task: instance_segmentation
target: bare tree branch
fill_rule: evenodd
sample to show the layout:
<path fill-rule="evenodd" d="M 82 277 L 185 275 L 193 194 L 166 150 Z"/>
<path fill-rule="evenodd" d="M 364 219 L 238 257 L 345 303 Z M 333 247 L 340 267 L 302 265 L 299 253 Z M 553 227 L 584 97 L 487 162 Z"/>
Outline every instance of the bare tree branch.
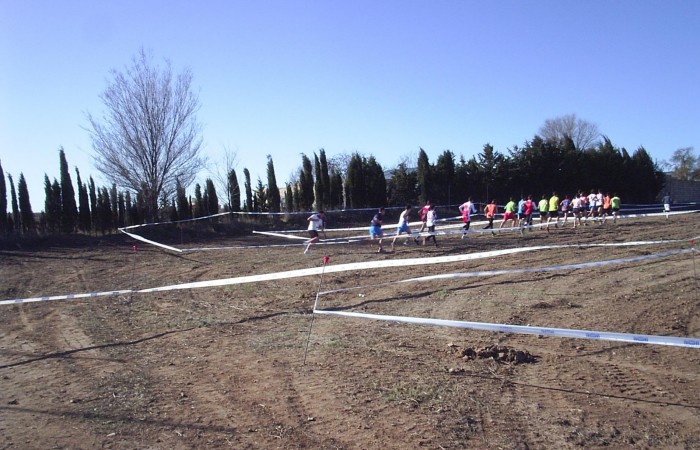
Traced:
<path fill-rule="evenodd" d="M 162 197 L 169 198 L 175 193 L 177 180 L 184 186 L 189 186 L 203 167 L 206 160 L 200 155 L 202 125 L 195 118 L 200 106 L 198 96 L 191 90 L 192 72 L 187 68 L 173 80 L 172 68 L 169 60 L 162 70 L 153 64 L 152 57 L 142 49 L 124 72 L 111 70 L 112 80 L 100 97 L 106 109 L 101 117 L 87 115 L 91 128 L 87 128 L 92 142 L 95 166 L 110 181 L 123 188 L 142 193 L 148 205 L 150 218 L 155 218 L 157 214 L 158 199 Z"/>

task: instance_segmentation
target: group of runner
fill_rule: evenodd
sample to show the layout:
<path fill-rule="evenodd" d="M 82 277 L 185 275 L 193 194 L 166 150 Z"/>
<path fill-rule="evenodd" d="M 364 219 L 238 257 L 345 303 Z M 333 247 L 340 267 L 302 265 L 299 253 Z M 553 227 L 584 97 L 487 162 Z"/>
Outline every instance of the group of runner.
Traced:
<path fill-rule="evenodd" d="M 605 223 L 609 216 L 616 222 L 620 209 L 621 201 L 617 194 L 610 195 L 601 191 L 591 190 L 587 196 L 582 190 L 570 198 L 567 194 L 561 201 L 556 191 L 548 198 L 544 194 L 538 202 L 533 201 L 532 195 L 524 196 L 516 203 L 512 196 L 505 205 L 499 229 L 511 222 L 511 228 L 519 228 L 521 234 L 533 227 L 533 213 L 539 212 L 541 226 L 549 233 L 550 222 L 559 227 L 559 217 L 563 218 L 562 227 L 566 226 L 569 216 L 571 216 L 574 228 L 583 225 L 589 220 Z M 422 224 L 418 233 L 423 234 L 422 246 L 432 240 L 434 246 L 438 246 L 435 229 L 438 216 L 434 206 L 429 199 L 418 213 Z M 391 244 L 392 251 L 399 236 L 405 233 L 404 245 L 408 245 L 411 237 L 416 245 L 421 244 L 417 235 L 412 234 L 409 223 L 412 206 L 408 204 L 400 214 L 396 232 Z M 305 243 L 305 254 L 309 253 L 311 245 L 319 241 L 319 231 L 324 230 L 324 211 L 319 211 L 307 218 L 309 238 Z M 382 228 L 386 208 L 381 207 L 373 216 L 370 222 L 369 233 L 370 237 L 378 246 L 378 253 L 384 252 L 383 241 L 384 236 Z M 462 239 L 467 237 L 473 215 L 477 214 L 477 207 L 470 197 L 458 207 L 462 217 Z M 484 229 L 491 229 L 495 235 L 494 222 L 499 208 L 495 199 L 483 207 L 483 212 L 488 222 Z"/>

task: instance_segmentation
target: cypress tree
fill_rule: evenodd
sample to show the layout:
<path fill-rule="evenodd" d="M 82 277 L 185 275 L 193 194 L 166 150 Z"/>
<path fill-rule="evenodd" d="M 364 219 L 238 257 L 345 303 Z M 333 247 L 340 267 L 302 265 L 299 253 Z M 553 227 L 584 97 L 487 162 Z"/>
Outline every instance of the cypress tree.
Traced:
<path fill-rule="evenodd" d="M 314 188 L 313 169 L 311 161 L 306 155 L 302 154 L 302 167 L 299 173 L 299 180 L 300 210 L 305 211 L 309 211 L 313 208 L 314 200 Z"/>
<path fill-rule="evenodd" d="M 236 173 L 232 168 L 228 175 L 228 186 L 229 208 L 230 211 L 237 212 L 241 210 L 241 204 L 240 206 L 241 196 L 240 188 L 239 186 Z"/>
<path fill-rule="evenodd" d="M 326 208 L 325 204 L 323 202 L 323 192 L 325 191 L 325 187 L 323 183 L 323 178 L 321 172 L 321 167 L 319 158 L 314 152 L 314 173 L 315 177 L 314 190 L 314 194 L 316 203 L 315 207 L 317 211 Z"/>
<path fill-rule="evenodd" d="M 118 205 L 118 194 L 117 187 L 115 183 L 113 183 L 110 192 L 110 204 L 111 220 L 110 222 L 113 228 L 117 227 L 119 222 Z"/>
<path fill-rule="evenodd" d="M 424 149 L 420 148 L 418 157 L 417 168 L 417 174 L 419 190 L 419 203 L 422 204 L 431 199 L 431 184 L 432 180 L 431 173 L 431 168 L 427 154 Z"/>
<path fill-rule="evenodd" d="M 352 156 L 348 165 L 345 183 L 345 190 L 347 197 L 347 206 L 350 208 L 360 208 L 366 206 L 366 189 L 363 158 L 358 153 L 354 153 Z"/>
<path fill-rule="evenodd" d="M 82 182 L 79 171 L 76 167 L 76 174 L 78 189 L 78 202 L 79 206 L 78 215 L 78 228 L 84 232 L 89 232 L 91 227 L 90 209 L 89 204 L 89 199 L 86 186 Z"/>
<path fill-rule="evenodd" d="M 44 213 L 44 219 L 46 223 L 47 232 L 53 233 L 57 232 L 60 221 L 60 186 L 59 189 L 59 198 L 57 204 L 55 201 L 51 182 L 47 174 L 45 174 L 44 181 L 45 198 Z"/>
<path fill-rule="evenodd" d="M 213 181 L 209 178 L 207 178 L 206 183 L 206 209 L 207 215 L 211 215 L 219 213 L 219 207 L 218 198 Z"/>
<path fill-rule="evenodd" d="M 117 215 L 118 219 L 117 226 L 121 228 L 126 226 L 126 207 L 123 192 L 119 192 L 118 197 L 118 213 Z"/>
<path fill-rule="evenodd" d="M 34 214 L 31 206 L 27 184 L 23 173 L 20 173 L 20 177 L 18 183 L 18 197 L 22 228 L 23 232 L 33 231 L 35 228 L 35 223 Z"/>
<path fill-rule="evenodd" d="M 338 208 L 344 206 L 343 181 L 341 172 L 337 169 L 333 169 L 330 178 L 330 197 L 329 204 L 331 208 Z"/>
<path fill-rule="evenodd" d="M 292 212 L 294 209 L 294 201 L 292 187 L 290 183 L 286 183 L 285 194 L 285 211 L 288 212 Z"/>
<path fill-rule="evenodd" d="M 204 217 L 205 213 L 205 209 L 202 192 L 201 187 L 198 182 L 195 186 L 195 203 L 194 218 Z"/>
<path fill-rule="evenodd" d="M 251 182 L 250 173 L 246 167 L 243 171 L 244 175 L 244 186 L 246 199 L 245 200 L 246 211 L 253 211 L 253 199 Z"/>
<path fill-rule="evenodd" d="M 267 190 L 268 194 L 267 203 L 269 207 L 269 211 L 274 212 L 279 212 L 280 210 L 281 200 L 279 190 L 276 179 L 273 161 L 271 155 L 267 155 Z"/>
<path fill-rule="evenodd" d="M 330 178 L 328 162 L 327 161 L 325 149 L 321 148 L 319 153 L 320 169 L 320 177 L 322 181 L 323 190 L 321 194 L 322 198 L 321 203 L 323 208 L 329 208 L 331 205 L 331 182 Z"/>
<path fill-rule="evenodd" d="M 7 199 L 7 191 L 4 172 L 0 161 L 0 233 L 2 234 L 7 233 L 8 229 L 7 219 L 8 215 L 7 206 L 8 206 Z"/>
<path fill-rule="evenodd" d="M 264 212 L 269 211 L 269 194 L 266 188 L 263 184 L 261 179 L 258 176 L 256 188 L 253 199 L 254 205 L 254 211 Z"/>
<path fill-rule="evenodd" d="M 181 184 L 178 179 L 176 182 L 176 204 L 178 220 L 186 220 L 191 218 L 191 206 L 186 194 L 185 188 Z"/>
<path fill-rule="evenodd" d="M 59 150 L 60 170 L 61 204 L 61 227 L 63 232 L 70 233 L 75 231 L 78 220 L 78 212 L 76 204 L 75 193 L 72 183 L 64 151 L 62 147 Z"/>
<path fill-rule="evenodd" d="M 97 197 L 97 190 L 92 176 L 90 176 L 88 183 L 89 194 L 91 217 L 91 222 L 93 230 L 97 231 L 99 223 L 99 213 L 97 210 L 98 206 Z"/>
<path fill-rule="evenodd" d="M 12 217 L 12 230 L 17 231 L 21 229 L 21 225 L 20 212 L 18 204 L 16 191 L 12 176 L 9 174 L 7 174 L 10 186 L 11 199 Z"/>

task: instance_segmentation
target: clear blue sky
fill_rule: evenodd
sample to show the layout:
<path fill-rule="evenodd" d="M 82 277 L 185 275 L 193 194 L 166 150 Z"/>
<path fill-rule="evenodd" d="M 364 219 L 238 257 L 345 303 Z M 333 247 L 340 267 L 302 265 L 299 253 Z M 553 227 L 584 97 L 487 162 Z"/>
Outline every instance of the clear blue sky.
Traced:
<path fill-rule="evenodd" d="M 432 162 L 447 148 L 468 159 L 489 142 L 501 153 L 532 138 L 546 119 L 573 113 L 595 124 L 618 146 L 633 151 L 643 145 L 656 161 L 668 160 L 675 149 L 700 144 L 700 0 L 479 1 L 371 0 L 152 1 L 0 0 L 0 163 L 17 180 L 22 171 L 28 183 L 34 211 L 44 209 L 43 177 L 59 178 L 58 147 L 64 146 L 74 183 L 76 165 L 85 180 L 91 174 L 99 185 L 104 183 L 92 164 L 85 112 L 101 114 L 100 95 L 110 78 L 109 69 L 123 69 L 141 48 L 152 51 L 157 60 L 170 59 L 176 72 L 189 66 L 202 103 L 198 117 L 204 125 L 204 151 L 212 164 L 221 162 L 224 146 L 237 152 L 240 185 L 244 166 L 266 183 L 266 154 L 273 155 L 278 183 L 282 185 L 300 165 L 300 156 L 325 148 L 328 157 L 356 151 L 373 156 L 387 169 L 406 156 L 415 157 L 422 146 Z M 209 174 L 203 172 L 198 180 L 202 184 Z"/>

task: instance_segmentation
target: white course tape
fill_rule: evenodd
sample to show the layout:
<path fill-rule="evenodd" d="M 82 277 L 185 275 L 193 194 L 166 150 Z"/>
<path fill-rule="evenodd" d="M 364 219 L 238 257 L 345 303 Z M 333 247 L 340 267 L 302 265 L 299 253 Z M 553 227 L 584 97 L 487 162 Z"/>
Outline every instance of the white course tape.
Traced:
<path fill-rule="evenodd" d="M 460 262 L 540 250 L 577 247 L 645 245 L 650 244 L 667 244 L 677 241 L 639 241 L 637 242 L 601 244 L 541 246 L 523 247 L 474 253 L 435 257 L 374 261 L 327 266 L 264 274 L 195 282 L 136 290 L 124 290 L 95 293 L 73 294 L 22 299 L 2 300 L 0 305 L 18 304 L 42 301 L 74 299 L 126 293 L 145 293 L 232 285 L 317 275 L 324 271 L 328 273 L 336 273 L 357 270 L 365 270 L 392 267 L 401 267 L 425 265 Z"/>
<path fill-rule="evenodd" d="M 683 249 L 656 254 L 610 260 L 606 260 L 582 263 L 533 268 L 513 269 L 505 269 L 456 273 L 431 275 L 400 280 L 377 284 L 338 289 L 320 292 L 319 295 L 324 295 L 362 289 L 371 288 L 393 284 L 410 283 L 438 280 L 477 277 L 484 277 L 501 275 L 544 272 L 584 269 L 610 265 L 630 263 L 653 259 L 663 258 L 695 251 L 695 249 Z"/>
<path fill-rule="evenodd" d="M 148 243 L 152 245 L 176 252 L 183 252 L 183 250 L 163 244 L 147 239 L 135 234 L 125 231 L 125 229 L 119 229 L 119 231 L 137 240 Z"/>
<path fill-rule="evenodd" d="M 487 331 L 507 333 L 532 334 L 536 335 L 623 342 L 642 344 L 653 344 L 683 347 L 700 348 L 700 339 L 696 338 L 635 334 L 599 331 L 558 328 L 500 324 L 425 318 L 371 314 L 365 313 L 323 310 L 316 310 L 312 311 L 316 314 L 398 322 L 426 325 L 441 326 Z"/>

